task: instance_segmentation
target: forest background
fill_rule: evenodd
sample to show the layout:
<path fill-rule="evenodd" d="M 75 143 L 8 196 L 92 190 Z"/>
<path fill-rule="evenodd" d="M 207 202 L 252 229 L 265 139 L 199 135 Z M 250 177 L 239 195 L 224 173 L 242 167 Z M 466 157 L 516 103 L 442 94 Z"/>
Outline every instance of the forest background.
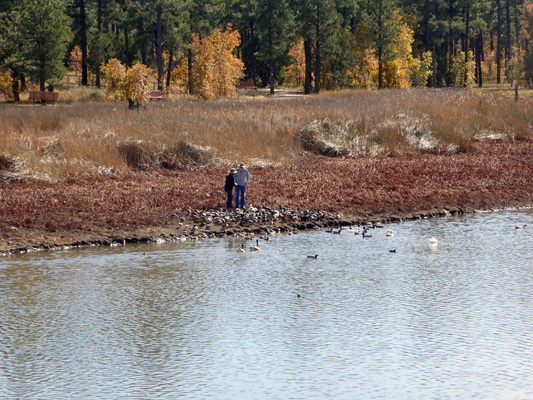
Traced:
<path fill-rule="evenodd" d="M 158 89 L 168 92 L 189 93 L 205 98 L 235 95 L 234 85 L 243 78 L 274 91 L 274 87 L 281 85 L 303 87 L 305 93 L 318 92 L 322 89 L 352 88 L 460 87 L 506 82 L 512 85 L 532 86 L 533 80 L 533 47 L 529 44 L 533 31 L 533 0 L 181 0 L 0 0 L 0 93 L 7 98 L 19 102 L 21 93 L 36 85 L 42 90 L 61 87 L 67 70 L 80 74 L 80 85 L 100 87 L 103 83 L 102 71 L 107 71 L 107 87 L 115 98 L 131 95 L 131 91 L 117 95 L 113 75 L 123 81 L 130 67 L 141 64 L 131 79 L 137 83 L 136 76 L 153 78 Z M 228 84 L 209 81 L 218 76 Z"/>

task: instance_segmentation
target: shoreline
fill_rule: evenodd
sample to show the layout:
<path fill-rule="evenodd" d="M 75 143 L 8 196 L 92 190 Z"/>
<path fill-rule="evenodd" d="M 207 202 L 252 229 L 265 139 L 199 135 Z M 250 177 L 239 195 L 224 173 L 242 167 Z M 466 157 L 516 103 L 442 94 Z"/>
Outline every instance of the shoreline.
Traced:
<path fill-rule="evenodd" d="M 259 223 L 240 228 L 233 227 L 226 229 L 213 229 L 209 227 L 197 229 L 193 232 L 185 233 L 189 229 L 200 226 L 194 223 L 195 218 L 185 219 L 186 223 L 179 223 L 178 226 L 165 225 L 165 230 L 176 229 L 179 233 L 173 234 L 156 235 L 155 231 L 149 230 L 138 236 L 134 235 L 106 237 L 99 239 L 80 239 L 69 242 L 68 240 L 62 243 L 53 243 L 29 244 L 25 246 L 0 250 L 0 256 L 6 256 L 43 251 L 48 251 L 90 247 L 105 246 L 112 247 L 135 243 L 150 243 L 177 242 L 191 240 L 205 240 L 217 238 L 252 238 L 258 236 L 264 237 L 273 234 L 293 234 L 313 230 L 327 230 L 327 228 L 360 226 L 384 225 L 431 218 L 443 218 L 453 216 L 514 210 L 529 209 L 533 208 L 533 204 L 525 204 L 521 206 L 496 209 L 482 209 L 472 210 L 457 208 L 427 211 L 422 211 L 401 215 L 394 214 L 386 216 L 370 216 L 366 219 L 355 216 L 344 216 L 321 212 L 311 212 L 311 214 L 326 214 L 324 218 L 311 221 L 299 219 L 291 223 L 263 224 Z M 195 213 L 227 213 L 220 209 L 215 210 L 205 210 Z M 297 212 L 294 210 L 286 210 L 290 212 Z M 81 233 L 80 238 L 85 237 Z"/>
<path fill-rule="evenodd" d="M 117 178 L 83 177 L 53 183 L 33 180 L 0 183 L 0 255 L 67 247 L 173 240 L 183 240 L 189 237 L 211 238 L 249 234 L 262 235 L 270 229 L 286 232 L 291 229 L 318 229 L 332 226 L 369 223 L 388 223 L 431 217 L 508 209 L 530 208 L 533 204 L 533 142 L 528 141 L 476 143 L 476 152 L 456 154 L 425 154 L 397 157 L 329 158 L 321 156 L 307 156 L 291 167 L 283 168 L 249 166 L 252 178 L 247 193 L 246 213 L 256 208 L 262 216 L 258 221 L 233 221 L 229 223 L 217 223 L 213 220 L 221 216 L 207 216 L 202 220 L 201 213 L 220 213 L 225 201 L 223 183 L 228 167 L 214 167 L 205 169 L 141 171 Z M 266 214 L 282 210 L 287 213 L 268 220 Z"/>

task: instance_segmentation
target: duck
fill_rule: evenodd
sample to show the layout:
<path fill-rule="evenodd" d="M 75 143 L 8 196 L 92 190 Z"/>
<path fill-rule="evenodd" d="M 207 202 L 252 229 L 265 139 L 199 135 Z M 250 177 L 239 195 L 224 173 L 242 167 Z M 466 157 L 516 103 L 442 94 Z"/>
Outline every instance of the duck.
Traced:
<path fill-rule="evenodd" d="M 246 252 L 245 251 L 244 248 L 244 244 L 241 244 L 241 248 L 238 249 L 237 252 L 242 253 Z"/>
<path fill-rule="evenodd" d="M 438 243 L 438 241 L 435 237 L 431 237 L 429 240 L 429 243 L 434 245 Z"/>
<path fill-rule="evenodd" d="M 396 253 L 397 252 L 396 249 L 390 249 L 389 252 L 392 253 Z"/>
<path fill-rule="evenodd" d="M 522 229 L 527 227 L 527 225 L 523 224 L 525 225 L 517 225 L 516 224 L 515 229 Z"/>
<path fill-rule="evenodd" d="M 256 240 L 256 245 L 250 247 L 250 251 L 258 251 L 260 250 L 258 242 L 260 241 L 257 238 Z"/>
<path fill-rule="evenodd" d="M 386 233 L 386 236 L 389 237 L 393 237 L 394 235 L 394 231 L 392 229 L 388 229 Z"/>
<path fill-rule="evenodd" d="M 317 253 L 316 255 L 308 255 L 307 258 L 312 259 L 317 259 L 318 257 Z"/>
<path fill-rule="evenodd" d="M 372 236 L 372 234 L 365 233 L 368 231 L 366 230 L 365 229 L 362 233 L 362 237 L 365 238 L 371 238 Z"/>
<path fill-rule="evenodd" d="M 361 228 L 359 227 L 355 227 L 353 230 L 355 235 L 360 235 L 361 233 Z"/>
<path fill-rule="evenodd" d="M 341 227 L 340 225 L 338 230 L 333 230 L 332 233 L 335 234 L 341 234 L 343 229 L 342 226 Z"/>

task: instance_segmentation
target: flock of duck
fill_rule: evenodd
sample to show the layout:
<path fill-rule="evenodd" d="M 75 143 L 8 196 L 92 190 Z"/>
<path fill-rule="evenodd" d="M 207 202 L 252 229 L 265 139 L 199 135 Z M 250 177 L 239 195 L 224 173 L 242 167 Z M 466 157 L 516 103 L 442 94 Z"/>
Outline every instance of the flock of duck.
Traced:
<path fill-rule="evenodd" d="M 350 232 L 356 235 L 360 235 L 364 238 L 369 238 L 373 237 L 371 231 L 377 228 L 383 228 L 383 225 L 375 225 L 357 226 L 350 226 L 345 228 L 341 225 L 338 229 L 330 228 L 325 230 L 326 233 L 337 234 L 341 234 L 345 231 Z M 249 247 L 249 252 L 255 252 L 260 250 L 259 239 L 256 239 L 256 244 Z M 434 237 L 430 237 L 429 242 L 430 246 L 434 246 L 438 244 L 438 240 Z M 391 229 L 387 229 L 385 235 L 390 238 L 394 237 L 395 232 Z M 237 249 L 237 252 L 242 253 L 246 252 L 244 244 L 241 244 L 241 247 Z M 318 259 L 318 254 L 313 255 L 307 255 L 307 259 Z M 269 236 L 261 236 L 260 239 L 267 241 L 271 240 Z M 396 253 L 398 251 L 394 248 L 388 251 L 392 253 Z M 526 226 L 520 226 L 516 226 L 517 229 L 525 227 Z M 281 249 L 280 252 L 284 252 L 284 249 Z M 251 237 L 247 237 L 247 239 L 252 239 Z"/>

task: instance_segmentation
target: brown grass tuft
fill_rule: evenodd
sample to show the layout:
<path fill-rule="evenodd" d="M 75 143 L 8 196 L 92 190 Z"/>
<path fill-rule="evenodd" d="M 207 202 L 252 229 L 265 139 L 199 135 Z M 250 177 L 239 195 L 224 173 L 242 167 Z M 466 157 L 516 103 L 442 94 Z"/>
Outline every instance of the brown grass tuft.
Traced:
<path fill-rule="evenodd" d="M 48 179 L 60 179 L 86 174 L 98 175 L 105 171 L 114 171 L 110 176 L 138 169 L 156 168 L 177 169 L 218 165 L 226 167 L 240 161 L 257 166 L 292 166 L 307 152 L 336 156 L 358 155 L 412 155 L 419 152 L 456 153 L 477 151 L 472 141 L 495 140 L 531 140 L 533 119 L 531 112 L 533 98 L 523 98 L 517 103 L 507 97 L 460 90 L 427 90 L 346 91 L 291 98 L 276 98 L 239 101 L 221 100 L 206 102 L 182 96 L 171 102 L 146 104 L 146 109 L 128 112 L 126 104 L 105 102 L 80 102 L 90 90 L 61 92 L 60 100 L 72 95 L 72 104 L 59 103 L 54 106 L 3 106 L 0 110 L 0 153 L 19 159 L 32 176 Z"/>

